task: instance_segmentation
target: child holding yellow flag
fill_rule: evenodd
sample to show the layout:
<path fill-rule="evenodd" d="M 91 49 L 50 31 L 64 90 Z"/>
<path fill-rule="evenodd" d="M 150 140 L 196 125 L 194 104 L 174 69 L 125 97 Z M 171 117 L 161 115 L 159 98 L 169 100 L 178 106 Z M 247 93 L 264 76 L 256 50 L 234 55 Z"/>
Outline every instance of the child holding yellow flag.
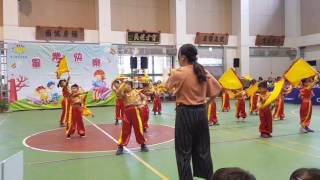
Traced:
<path fill-rule="evenodd" d="M 303 133 L 314 132 L 313 130 L 309 128 L 310 122 L 311 124 L 312 108 L 312 98 L 314 95 L 314 93 L 312 89 L 314 83 L 312 78 L 307 78 L 302 80 L 302 84 L 303 86 L 300 90 L 300 92 L 299 97 L 301 98 L 300 115 L 300 126 L 301 124 L 300 132 Z"/>
<path fill-rule="evenodd" d="M 244 122 L 247 116 L 247 114 L 245 108 L 245 103 L 247 102 L 245 102 L 247 95 L 246 97 L 246 92 L 242 89 L 236 91 L 235 96 L 237 100 L 236 105 L 236 115 L 237 121 L 241 121 Z"/>
<path fill-rule="evenodd" d="M 269 98 L 270 94 L 268 90 L 268 85 L 266 81 L 263 81 L 259 83 L 259 93 L 258 104 L 259 112 L 260 124 L 259 129 L 260 133 L 260 137 L 264 138 L 268 138 L 272 137 L 271 132 L 272 134 L 272 114 L 270 105 L 268 105 L 264 107 L 261 106 L 264 105 L 267 99 Z"/>

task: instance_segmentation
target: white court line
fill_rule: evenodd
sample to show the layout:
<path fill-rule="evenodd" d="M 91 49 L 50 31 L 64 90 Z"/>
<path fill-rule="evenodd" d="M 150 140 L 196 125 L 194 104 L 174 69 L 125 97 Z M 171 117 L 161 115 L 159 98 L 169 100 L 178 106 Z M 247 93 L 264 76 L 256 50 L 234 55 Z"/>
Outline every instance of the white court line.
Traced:
<path fill-rule="evenodd" d="M 155 174 L 161 178 L 163 180 L 169 180 L 169 178 L 164 175 L 157 170 L 149 164 L 135 154 L 129 149 L 126 147 L 123 148 L 132 156 L 141 163 L 145 166 Z M 108 133 L 104 131 L 104 130 L 94 123 L 87 118 L 85 117 L 83 118 L 86 120 L 92 125 L 108 137 L 112 140 L 117 144 L 118 144 L 118 141 Z"/>
<path fill-rule="evenodd" d="M 37 135 L 48 132 L 59 130 L 65 128 L 57 128 L 55 129 L 47 130 L 38 132 L 30 135 L 24 138 L 22 142 L 25 147 L 35 150 L 45 152 L 56 153 L 75 154 L 79 154 L 100 153 L 109 153 L 114 152 L 117 150 L 99 151 L 66 151 L 50 150 L 38 148 L 28 145 L 26 141 L 30 138 Z M 170 139 L 170 140 L 159 143 L 149 145 L 149 147 L 153 147 L 155 146 L 165 144 L 174 141 L 174 139 Z M 174 127 L 167 125 L 159 124 L 159 125 L 168 127 L 173 128 L 175 128 Z M 131 148 L 131 150 L 136 150 L 141 149 L 138 147 L 136 148 Z M 100 125 L 104 125 L 106 124 L 102 124 Z M 152 150 L 154 149 L 149 149 Z"/>
<path fill-rule="evenodd" d="M 8 120 L 8 116 L 7 114 L 1 122 L 0 120 L 0 126 L 6 121 Z"/>

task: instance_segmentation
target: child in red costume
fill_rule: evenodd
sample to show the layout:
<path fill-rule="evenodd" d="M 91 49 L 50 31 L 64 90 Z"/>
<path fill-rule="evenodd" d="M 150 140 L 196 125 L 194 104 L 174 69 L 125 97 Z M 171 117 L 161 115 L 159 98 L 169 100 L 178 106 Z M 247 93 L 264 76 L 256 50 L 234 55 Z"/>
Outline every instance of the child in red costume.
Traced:
<path fill-rule="evenodd" d="M 124 100 L 125 110 L 124 108 L 125 115 L 125 119 L 123 120 L 122 127 L 122 131 L 121 131 L 118 143 L 118 149 L 116 153 L 116 155 L 122 155 L 123 153 L 124 148 L 122 147 L 127 146 L 128 142 L 129 143 L 131 132 L 132 127 L 133 127 L 136 139 L 136 140 L 141 146 L 141 151 L 144 152 L 148 152 L 148 149 L 145 143 L 146 141 L 144 137 L 143 125 L 142 121 L 141 112 L 141 108 L 144 107 L 147 102 L 146 96 L 135 89 L 133 89 L 133 83 L 134 82 L 126 80 L 128 81 L 123 82 L 116 94 Z"/>
<path fill-rule="evenodd" d="M 148 123 L 149 119 L 149 107 L 148 103 L 145 103 L 141 109 L 141 114 L 143 125 L 144 132 L 147 132 L 148 127 L 149 127 Z M 145 95 L 147 99 L 147 102 L 151 101 L 150 100 L 150 95 L 152 94 L 152 90 L 149 83 L 143 83 L 143 90 L 142 88 L 141 93 Z"/>
<path fill-rule="evenodd" d="M 59 81 L 58 86 L 62 88 L 62 92 L 63 98 L 61 103 L 62 111 L 60 119 L 60 126 L 63 127 L 65 126 L 68 121 L 68 117 L 69 117 L 68 113 L 70 108 L 70 101 L 69 103 L 68 99 L 70 95 L 70 91 L 68 85 L 70 80 L 70 76 L 66 79 L 68 80 L 63 79 Z"/>
<path fill-rule="evenodd" d="M 75 84 L 71 86 L 71 93 L 69 97 L 69 101 L 71 105 L 70 108 L 69 113 L 69 117 L 66 130 L 67 135 L 67 139 L 70 139 L 72 134 L 74 134 L 76 130 L 80 136 L 81 137 L 85 137 L 85 129 L 83 119 L 83 104 L 82 106 L 83 101 L 82 96 L 87 94 L 87 92 L 80 92 L 79 90 L 79 86 L 76 84 Z"/>
<path fill-rule="evenodd" d="M 285 96 L 291 92 L 292 88 L 290 85 L 285 85 L 287 86 L 283 88 L 279 96 L 276 100 L 275 105 L 275 110 L 273 115 L 273 119 L 276 120 L 283 120 L 285 119 L 284 106 L 284 102 Z M 282 78 L 277 78 L 277 81 L 280 81 L 281 79 Z"/>
<path fill-rule="evenodd" d="M 218 125 L 219 125 L 217 116 L 216 111 L 216 105 L 215 98 L 208 106 L 208 116 L 209 126 Z"/>
<path fill-rule="evenodd" d="M 116 94 L 116 98 L 115 115 L 115 125 L 118 125 L 119 124 L 119 120 L 123 120 L 124 116 L 124 106 L 123 99 L 117 95 Z M 115 80 L 112 86 L 113 91 L 117 94 L 117 92 L 120 86 L 120 81 L 116 80 L 116 82 Z"/>
<path fill-rule="evenodd" d="M 272 134 L 272 123 L 273 119 L 272 118 L 272 114 L 270 105 L 266 105 L 268 106 L 262 108 L 262 106 L 268 98 L 270 95 L 270 93 L 268 91 L 268 85 L 266 81 L 263 81 L 259 83 L 259 91 L 258 106 L 259 110 L 260 126 L 259 125 L 260 136 L 263 138 L 268 138 L 272 137 L 271 132 Z"/>
<path fill-rule="evenodd" d="M 229 91 L 225 89 L 223 89 L 222 96 L 222 112 L 229 112 L 230 108 L 230 98 Z"/>
<path fill-rule="evenodd" d="M 162 92 L 161 91 L 160 83 L 156 83 L 154 87 L 155 87 L 154 90 L 154 94 L 153 92 L 154 97 L 153 102 L 153 110 L 155 116 L 157 112 L 160 116 L 161 114 L 162 108 L 161 97 L 160 97 Z"/>
<path fill-rule="evenodd" d="M 253 114 L 257 115 L 258 113 L 257 102 L 258 104 L 258 95 L 259 97 L 258 93 L 255 92 L 254 94 L 250 96 L 250 114 L 253 115 Z M 257 82 L 256 81 L 254 78 L 250 83 L 251 86 L 255 86 Z"/>
<path fill-rule="evenodd" d="M 236 91 L 235 96 L 236 100 L 237 98 L 236 107 L 236 115 L 237 121 L 241 121 L 244 122 L 246 117 L 247 117 L 246 111 L 245 108 L 246 92 L 243 89 Z"/>
<path fill-rule="evenodd" d="M 311 79 L 313 78 L 302 79 L 302 89 L 301 87 L 299 96 L 301 100 L 300 113 L 300 126 L 301 124 L 300 132 L 303 133 L 314 132 L 313 130 L 309 128 L 311 122 L 312 112 L 312 98 L 314 95 L 314 93 L 312 89 L 315 82 Z"/>

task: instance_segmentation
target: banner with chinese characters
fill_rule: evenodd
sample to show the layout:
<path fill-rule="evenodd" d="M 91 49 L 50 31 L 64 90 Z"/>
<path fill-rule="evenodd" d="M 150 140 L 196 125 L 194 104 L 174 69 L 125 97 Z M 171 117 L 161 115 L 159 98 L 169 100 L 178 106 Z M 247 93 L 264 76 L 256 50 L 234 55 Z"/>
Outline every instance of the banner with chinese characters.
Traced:
<path fill-rule="evenodd" d="M 196 33 L 195 44 L 199 44 L 216 45 L 226 45 L 228 44 L 229 34 L 211 33 L 202 33 L 198 32 Z"/>
<path fill-rule="evenodd" d="M 161 33 L 159 32 L 155 32 L 137 31 L 127 31 L 127 42 L 130 43 L 138 43 L 155 44 L 159 44 L 161 39 L 160 37 Z"/>
<path fill-rule="evenodd" d="M 258 46 L 282 46 L 284 45 L 285 37 L 286 36 L 280 36 L 264 35 L 257 35 L 256 38 L 255 45 Z"/>
<path fill-rule="evenodd" d="M 114 105 L 115 97 L 111 90 L 111 82 L 118 74 L 118 67 L 116 51 L 111 45 L 75 44 L 61 44 L 39 43 L 20 43 L 18 44 L 8 44 L 8 49 L 7 56 L 10 94 L 9 98 L 10 102 L 10 110 L 14 111 L 21 110 L 47 109 L 60 108 L 62 97 L 61 89 L 57 87 L 59 81 L 56 77 L 57 63 L 64 55 L 66 57 L 70 72 L 71 80 L 70 85 L 77 84 L 89 93 L 87 97 L 87 106 L 99 106 Z M 66 79 L 69 73 L 65 73 L 61 78 Z"/>
<path fill-rule="evenodd" d="M 53 27 L 37 26 L 36 29 L 36 40 L 44 40 L 51 41 L 49 40 L 66 41 L 84 41 L 84 28 L 75 28 L 57 27 Z"/>

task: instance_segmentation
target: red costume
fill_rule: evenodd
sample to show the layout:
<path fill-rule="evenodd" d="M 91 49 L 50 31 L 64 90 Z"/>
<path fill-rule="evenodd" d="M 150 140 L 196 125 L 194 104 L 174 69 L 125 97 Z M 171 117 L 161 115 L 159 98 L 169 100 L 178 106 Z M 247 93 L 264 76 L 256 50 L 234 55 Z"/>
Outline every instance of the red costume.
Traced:
<path fill-rule="evenodd" d="M 156 113 L 161 113 L 162 108 L 160 95 L 156 93 L 155 94 L 155 95 L 153 103 L 153 112 Z"/>
<path fill-rule="evenodd" d="M 230 96 L 228 92 L 226 91 L 224 91 L 222 95 L 222 111 L 229 111 L 230 109 Z"/>
<path fill-rule="evenodd" d="M 142 145 L 145 144 L 144 131 L 143 123 L 140 106 L 143 104 L 142 101 L 146 100 L 146 97 L 141 93 L 136 90 L 132 90 L 129 92 L 124 93 L 125 84 L 122 84 L 120 88 L 119 94 L 124 101 L 125 107 L 124 109 L 125 117 L 123 121 L 121 134 L 120 135 L 118 143 L 119 146 L 126 146 L 128 143 L 130 139 L 131 131 L 132 127 L 133 127 L 136 139 L 137 142 Z"/>
<path fill-rule="evenodd" d="M 255 93 L 255 94 L 250 97 L 250 113 L 252 114 L 253 113 L 257 113 L 258 111 L 257 102 L 258 104 L 258 96 L 259 98 L 258 94 Z"/>
<path fill-rule="evenodd" d="M 65 88 L 64 86 L 62 90 L 63 98 L 61 104 L 62 108 L 62 112 L 60 120 L 60 124 L 63 125 L 68 122 L 68 117 L 69 119 L 68 112 L 69 114 L 70 104 L 68 98 L 70 95 L 70 93 L 67 86 L 65 86 Z"/>
<path fill-rule="evenodd" d="M 300 108 L 300 122 L 302 127 L 304 128 L 309 127 L 310 123 L 311 123 L 312 109 L 312 100 L 311 100 L 314 95 L 312 89 L 305 87 L 300 90 L 301 105 Z"/>
<path fill-rule="evenodd" d="M 69 102 L 71 102 L 71 106 L 69 112 L 69 117 L 66 129 L 66 132 L 69 138 L 77 129 L 77 131 L 80 136 L 84 136 L 85 135 L 85 131 L 83 119 L 83 114 L 82 116 L 83 109 L 82 102 L 80 95 L 74 95 L 73 97 L 72 93 L 69 99 Z"/>
<path fill-rule="evenodd" d="M 145 104 L 144 106 L 140 108 L 142 121 L 143 125 L 144 132 L 149 126 L 148 127 L 149 115 L 149 108 L 148 104 Z M 150 94 L 147 92 L 148 91 L 144 89 L 140 92 L 146 96 L 148 101 L 150 100 L 150 97 L 148 95 Z"/>
<path fill-rule="evenodd" d="M 275 106 L 275 110 L 273 116 L 274 120 L 280 120 L 278 119 L 283 120 L 285 118 L 284 109 L 284 94 L 280 94 L 278 98 L 276 99 Z"/>
<path fill-rule="evenodd" d="M 144 132 L 143 128 L 142 121 L 139 108 L 135 106 L 127 106 L 129 107 L 125 107 L 125 112 L 124 110 L 126 117 L 124 121 L 123 119 L 122 130 L 119 139 L 118 144 L 121 146 L 127 146 L 128 142 L 129 143 L 131 132 L 132 127 L 133 127 L 136 139 L 136 141 L 140 144 L 145 144 Z"/>
<path fill-rule="evenodd" d="M 260 123 L 259 130 L 261 134 L 271 134 L 272 132 L 272 114 L 271 110 L 270 105 L 269 105 L 264 108 L 259 110 Z"/>
<path fill-rule="evenodd" d="M 216 104 L 217 103 L 213 102 L 212 103 L 208 105 L 208 119 L 210 125 L 210 123 L 214 124 L 217 124 L 218 122 L 217 116 L 216 113 Z"/>
<path fill-rule="evenodd" d="M 246 118 L 247 116 L 245 108 L 245 96 L 246 96 L 244 92 L 240 92 L 237 96 L 236 109 L 236 118 Z"/>
<path fill-rule="evenodd" d="M 259 130 L 261 134 L 262 138 L 266 133 L 267 137 L 271 137 L 272 129 L 272 123 L 273 119 L 272 118 L 272 114 L 270 105 L 267 106 L 259 109 L 259 113 L 260 123 Z M 263 104 L 269 96 L 269 94 L 271 93 L 267 92 L 264 94 L 260 94 L 259 97 L 258 102 L 259 100 L 260 104 Z"/>
<path fill-rule="evenodd" d="M 115 119 L 118 120 L 123 120 L 124 118 L 124 104 L 123 99 L 122 99 L 118 97 L 117 97 L 116 101 L 115 114 Z"/>

